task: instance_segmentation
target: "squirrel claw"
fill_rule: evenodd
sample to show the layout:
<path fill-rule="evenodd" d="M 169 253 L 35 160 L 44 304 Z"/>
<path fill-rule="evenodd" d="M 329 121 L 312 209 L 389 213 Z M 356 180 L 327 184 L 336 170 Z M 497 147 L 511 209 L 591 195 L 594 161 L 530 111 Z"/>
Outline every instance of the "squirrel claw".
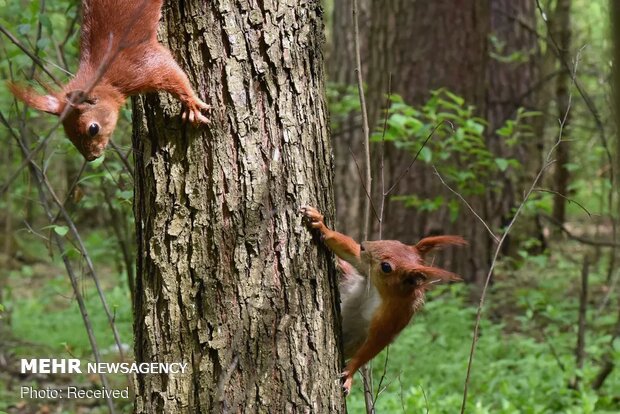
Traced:
<path fill-rule="evenodd" d="M 211 108 L 211 106 L 196 98 L 186 104 L 187 105 L 186 109 L 182 112 L 182 119 L 184 122 L 189 120 L 189 122 L 195 125 L 202 124 L 209 124 L 210 122 L 209 118 L 208 118 L 202 114 L 202 110 L 209 111 Z"/>
<path fill-rule="evenodd" d="M 302 206 L 299 211 L 303 214 L 302 215 L 310 221 L 311 226 L 315 228 L 320 226 L 323 221 L 323 217 L 316 208 L 309 206 Z"/>
<path fill-rule="evenodd" d="M 348 371 L 343 371 L 339 376 L 339 377 L 344 379 L 342 386 L 343 391 L 345 396 L 349 395 L 352 384 L 353 378 L 349 373 Z"/>

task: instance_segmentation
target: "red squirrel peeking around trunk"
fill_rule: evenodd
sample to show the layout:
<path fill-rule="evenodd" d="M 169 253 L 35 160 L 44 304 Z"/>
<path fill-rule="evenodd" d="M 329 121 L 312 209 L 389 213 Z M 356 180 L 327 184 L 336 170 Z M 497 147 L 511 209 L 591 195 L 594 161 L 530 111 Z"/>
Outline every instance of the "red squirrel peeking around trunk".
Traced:
<path fill-rule="evenodd" d="M 336 254 L 342 275 L 339 283 L 345 360 L 349 360 L 341 375 L 344 380 L 343 386 L 345 393 L 349 393 L 355 372 L 374 357 L 394 340 L 399 333 L 406 327 L 413 316 L 423 306 L 425 291 L 434 283 L 440 281 L 461 281 L 459 276 L 443 269 L 428 265 L 424 261 L 424 256 L 432 250 L 447 245 L 463 245 L 467 243 L 461 236 L 445 236 L 425 237 L 412 247 L 394 240 L 367 241 L 359 244 L 348 236 L 329 229 L 324 223 L 323 216 L 313 207 L 304 206 L 300 210 L 310 227 L 319 231 L 321 238 L 330 250 Z M 370 277 L 370 285 L 366 282 Z"/>
<path fill-rule="evenodd" d="M 186 75 L 173 58 L 168 49 L 158 43 L 156 35 L 163 0 L 83 0 L 79 68 L 75 77 L 58 92 L 51 92 L 47 95 L 40 95 L 30 88 L 9 84 L 10 89 L 15 96 L 33 108 L 62 117 L 63 126 L 69 139 L 89 162 L 102 155 L 116 125 L 120 109 L 128 96 L 160 90 L 169 92 L 177 97 L 185 107 L 183 118 L 193 123 L 208 123 L 208 119 L 200 112 L 211 107 L 196 96 Z"/>

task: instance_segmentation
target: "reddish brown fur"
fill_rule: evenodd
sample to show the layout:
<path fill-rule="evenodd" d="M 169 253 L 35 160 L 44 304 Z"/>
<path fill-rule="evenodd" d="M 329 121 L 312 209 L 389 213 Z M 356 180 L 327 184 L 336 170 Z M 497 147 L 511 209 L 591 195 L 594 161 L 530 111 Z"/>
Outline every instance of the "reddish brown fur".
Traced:
<path fill-rule="evenodd" d="M 68 137 L 87 160 L 92 160 L 102 155 L 117 122 L 119 110 L 128 96 L 158 90 L 166 91 L 178 97 L 187 109 L 183 116 L 193 122 L 209 122 L 201 112 L 210 108 L 196 96 L 186 75 L 173 59 L 169 51 L 157 42 L 156 34 L 163 0 L 84 0 L 79 69 L 74 78 L 58 92 L 42 96 L 30 89 L 12 85 L 8 85 L 15 96 L 33 108 L 61 116 L 68 105 L 72 106 L 62 121 Z M 97 133 L 92 135 L 92 124 L 97 124 Z M 93 84 L 103 69 L 103 74 L 93 88 Z"/>
<path fill-rule="evenodd" d="M 324 242 L 337 256 L 348 264 L 339 263 L 344 274 L 340 284 L 345 348 L 345 357 L 349 360 L 342 375 L 344 379 L 343 387 L 348 394 L 355 372 L 394 340 L 397 335 L 405 328 L 415 313 L 423 306 L 425 290 L 435 281 L 460 281 L 460 277 L 446 270 L 427 265 L 424 261 L 424 255 L 434 249 L 448 245 L 462 245 L 467 243 L 461 236 L 444 236 L 428 237 L 421 240 L 413 247 L 394 240 L 370 241 L 359 244 L 346 235 L 331 230 L 324 224 L 323 217 L 317 210 L 311 207 L 302 207 L 301 211 L 311 227 L 319 231 Z M 378 302 L 363 286 L 359 286 L 361 277 L 369 277 L 373 287 L 378 292 L 379 298 Z M 362 328 L 362 337 L 359 341 L 355 336 L 360 334 L 360 324 Z M 363 319 L 368 311 L 372 312 L 368 319 Z M 389 272 L 383 270 L 383 266 L 389 266 Z"/>

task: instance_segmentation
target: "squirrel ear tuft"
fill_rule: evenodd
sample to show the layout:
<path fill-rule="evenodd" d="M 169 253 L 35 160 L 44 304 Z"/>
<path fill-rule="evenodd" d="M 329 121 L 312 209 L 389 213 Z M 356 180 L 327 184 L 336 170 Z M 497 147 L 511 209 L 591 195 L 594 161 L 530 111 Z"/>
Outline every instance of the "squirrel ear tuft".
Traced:
<path fill-rule="evenodd" d="M 427 237 L 422 239 L 415 245 L 412 247 L 415 249 L 422 255 L 427 253 L 434 249 L 449 245 L 466 245 L 467 241 L 460 236 L 446 235 L 442 236 L 437 236 Z"/>
<path fill-rule="evenodd" d="M 8 86 L 12 94 L 27 105 L 35 109 L 59 116 L 62 112 L 63 106 L 56 96 L 52 95 L 40 95 L 31 88 L 19 86 L 9 81 Z"/>

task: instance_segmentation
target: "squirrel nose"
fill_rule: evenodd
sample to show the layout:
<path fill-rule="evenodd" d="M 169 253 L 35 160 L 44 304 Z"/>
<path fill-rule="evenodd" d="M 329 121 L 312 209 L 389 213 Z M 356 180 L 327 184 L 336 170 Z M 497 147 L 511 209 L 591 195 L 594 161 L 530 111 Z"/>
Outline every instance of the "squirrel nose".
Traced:
<path fill-rule="evenodd" d="M 363 243 L 360 243 L 360 251 L 364 251 L 365 250 L 364 245 Z"/>

